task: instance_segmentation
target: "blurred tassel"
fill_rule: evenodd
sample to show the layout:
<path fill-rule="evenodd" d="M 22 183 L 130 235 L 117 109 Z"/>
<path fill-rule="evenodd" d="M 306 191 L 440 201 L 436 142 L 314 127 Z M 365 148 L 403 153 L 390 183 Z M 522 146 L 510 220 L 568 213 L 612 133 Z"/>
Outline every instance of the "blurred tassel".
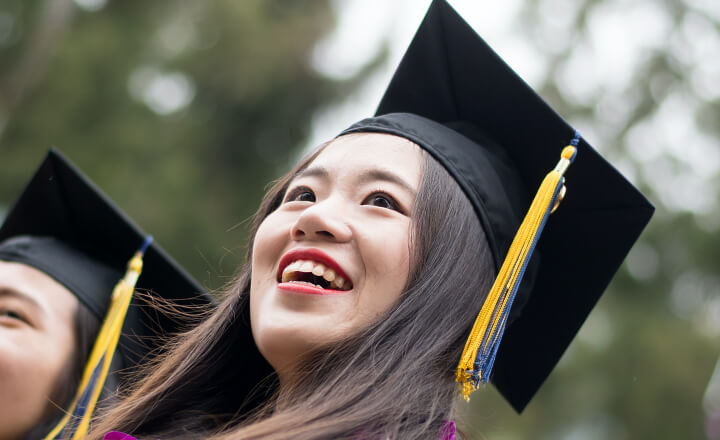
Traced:
<path fill-rule="evenodd" d="M 504 332 L 508 315 L 526 268 L 549 215 L 556 209 L 564 194 L 564 173 L 575 158 L 576 150 L 580 135 L 576 132 L 571 144 L 563 149 L 560 160 L 555 169 L 546 175 L 511 245 L 504 262 L 476 320 L 466 344 L 457 369 L 456 380 L 460 387 L 460 392 L 468 402 L 470 394 L 477 389 L 480 383 L 485 383 L 489 380 L 499 345 Z"/>
<path fill-rule="evenodd" d="M 110 306 L 102 326 L 99 332 L 84 371 L 79 389 L 70 407 L 64 417 L 43 440 L 78 440 L 86 437 L 93 412 L 109 371 L 110 365 L 114 355 L 128 308 L 138 279 L 142 270 L 144 253 L 152 241 L 152 237 L 148 236 L 143 245 L 135 254 L 128 263 L 125 275 L 116 285 L 113 291 Z"/>

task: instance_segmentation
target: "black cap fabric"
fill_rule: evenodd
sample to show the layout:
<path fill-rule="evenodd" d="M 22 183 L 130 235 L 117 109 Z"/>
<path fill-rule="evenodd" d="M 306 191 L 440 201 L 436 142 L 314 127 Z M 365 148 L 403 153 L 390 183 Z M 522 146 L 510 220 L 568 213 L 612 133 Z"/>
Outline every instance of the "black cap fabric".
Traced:
<path fill-rule="evenodd" d="M 498 269 L 502 264 L 506 253 L 522 219 L 544 176 L 556 166 L 562 149 L 572 141 L 576 132 L 525 83 L 444 0 L 435 0 L 395 73 L 374 117 L 355 124 L 343 133 L 382 132 L 405 137 L 420 145 L 446 168 L 469 198 L 485 231 Z M 491 381 L 518 412 L 522 411 L 557 363 L 651 217 L 654 209 L 644 196 L 582 138 L 577 145 L 577 157 L 566 174 L 567 193 L 558 210 L 549 218 L 532 259 L 535 273 L 524 279 L 498 352 Z"/>
<path fill-rule="evenodd" d="M 124 275 L 128 261 L 145 241 L 146 235 L 89 180 L 56 150 L 51 149 L 22 194 L 8 214 L 0 230 L 0 260 L 19 262 L 38 268 L 65 286 L 102 322 L 108 309 L 113 288 Z M 191 315 L 198 306 L 213 304 L 213 298 L 154 242 L 145 252 L 143 270 L 135 288 L 161 298 Z M 187 323 L 177 316 L 169 316 L 139 300 L 133 300 L 126 317 L 115 358 L 120 360 L 118 367 L 132 367 L 157 347 L 158 336 L 179 332 Z"/>
<path fill-rule="evenodd" d="M 110 295 L 106 292 L 112 292 L 113 287 L 124 274 L 118 267 L 112 268 L 88 256 L 84 253 L 51 236 L 19 235 L 0 242 L 0 260 L 21 263 L 31 266 L 49 275 L 73 293 L 84 306 L 101 322 L 110 303 Z"/>

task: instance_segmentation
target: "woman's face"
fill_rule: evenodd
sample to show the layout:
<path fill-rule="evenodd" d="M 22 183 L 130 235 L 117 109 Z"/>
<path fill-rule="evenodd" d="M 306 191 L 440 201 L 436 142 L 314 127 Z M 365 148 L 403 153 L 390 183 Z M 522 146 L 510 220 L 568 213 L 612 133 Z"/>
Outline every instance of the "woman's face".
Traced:
<path fill-rule="evenodd" d="M 260 351 L 281 377 L 293 367 L 298 357 L 317 347 L 349 335 L 368 325 L 397 302 L 408 279 L 410 218 L 421 177 L 422 155 L 419 147 L 406 139 L 386 134 L 356 134 L 340 137 L 332 142 L 302 171 L 291 181 L 281 205 L 262 222 L 256 234 L 253 249 L 250 309 L 253 336 Z"/>
<path fill-rule="evenodd" d="M 18 439 L 56 409 L 51 401 L 53 393 L 74 350 L 74 319 L 78 306 L 78 301 L 72 293 L 45 273 L 24 264 L 0 261 L 0 391 L 0 440 Z"/>

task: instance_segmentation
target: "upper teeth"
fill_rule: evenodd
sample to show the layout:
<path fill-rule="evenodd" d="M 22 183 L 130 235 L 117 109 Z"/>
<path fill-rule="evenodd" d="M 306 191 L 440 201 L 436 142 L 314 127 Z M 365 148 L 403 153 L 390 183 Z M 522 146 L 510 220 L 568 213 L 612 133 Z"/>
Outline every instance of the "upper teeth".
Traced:
<path fill-rule="evenodd" d="M 311 273 L 316 276 L 321 277 L 331 283 L 330 287 L 341 288 L 345 285 L 345 281 L 343 277 L 339 275 L 332 269 L 321 263 L 308 260 L 297 260 L 285 267 L 282 273 L 282 282 L 287 282 L 292 280 L 291 274 L 294 272 L 300 272 Z"/>

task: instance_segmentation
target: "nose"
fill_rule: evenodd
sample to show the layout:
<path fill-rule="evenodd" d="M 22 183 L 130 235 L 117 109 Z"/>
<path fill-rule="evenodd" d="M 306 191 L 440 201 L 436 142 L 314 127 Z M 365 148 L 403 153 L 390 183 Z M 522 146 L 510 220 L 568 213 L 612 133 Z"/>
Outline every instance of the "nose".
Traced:
<path fill-rule="evenodd" d="M 297 241 L 304 240 L 319 240 L 341 242 L 346 242 L 351 239 L 352 233 L 342 214 L 342 210 L 337 204 L 333 204 L 330 200 L 325 200 L 314 204 L 303 211 L 297 219 L 291 230 L 292 239 Z"/>

